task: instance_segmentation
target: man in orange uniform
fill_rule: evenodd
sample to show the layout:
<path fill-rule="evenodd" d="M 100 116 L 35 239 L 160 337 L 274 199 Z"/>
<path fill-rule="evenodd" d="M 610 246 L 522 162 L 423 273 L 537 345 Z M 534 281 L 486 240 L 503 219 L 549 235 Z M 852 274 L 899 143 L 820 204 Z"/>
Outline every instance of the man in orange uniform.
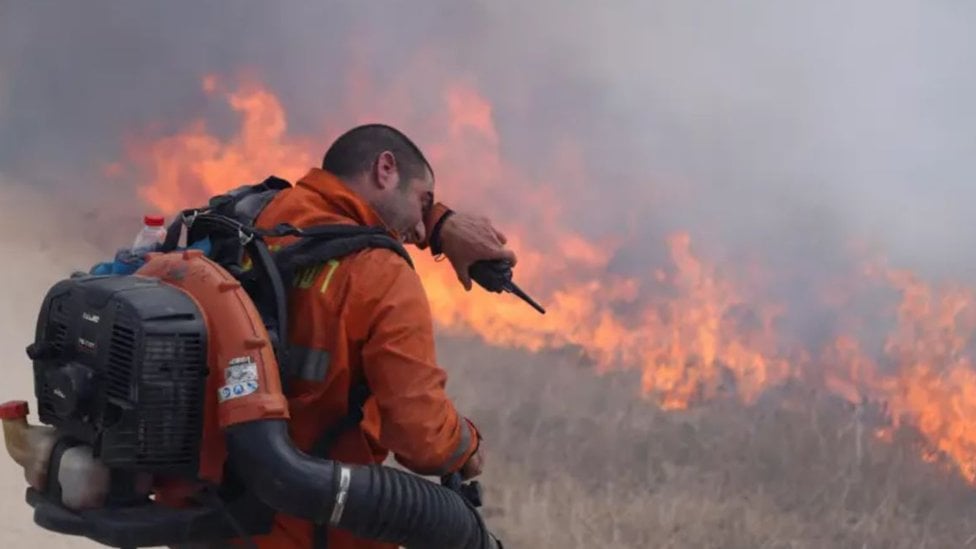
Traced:
<path fill-rule="evenodd" d="M 291 436 L 299 448 L 309 453 L 320 436 L 348 414 L 355 386 L 365 383 L 370 395 L 362 407 L 362 420 L 336 437 L 328 457 L 344 462 L 362 464 L 383 462 L 390 452 L 406 468 L 421 475 L 443 475 L 460 472 L 465 479 L 479 475 L 482 465 L 479 434 L 474 424 L 459 413 L 445 393 L 446 373 L 436 363 L 431 311 L 419 277 L 405 260 L 389 249 L 366 249 L 297 275 L 290 296 L 290 384 L 288 388 Z M 472 286 L 466 267 L 480 259 L 517 259 L 504 245 L 505 239 L 486 219 L 454 212 L 434 201 L 434 173 L 421 151 L 403 134 L 389 126 L 369 125 L 355 128 L 338 138 L 325 155 L 321 169 L 312 168 L 293 188 L 282 191 L 262 212 L 256 224 L 263 229 L 287 222 L 299 228 L 334 223 L 382 226 L 394 237 L 447 256 L 467 290 Z M 341 530 L 314 530 L 311 522 L 279 514 L 271 534 L 255 539 L 261 549 L 325 547 L 332 549 L 387 549 L 395 546 L 358 539 Z M 288 243 L 290 236 L 268 242 L 272 245 Z"/>

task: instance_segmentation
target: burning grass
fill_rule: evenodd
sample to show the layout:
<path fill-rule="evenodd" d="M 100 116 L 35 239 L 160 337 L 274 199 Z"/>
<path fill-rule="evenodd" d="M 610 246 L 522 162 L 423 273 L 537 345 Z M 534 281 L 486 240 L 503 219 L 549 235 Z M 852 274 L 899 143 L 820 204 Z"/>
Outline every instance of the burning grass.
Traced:
<path fill-rule="evenodd" d="M 976 519 L 970 511 L 976 503 L 976 492 L 956 471 L 922 459 L 925 439 L 911 426 L 891 430 L 887 442 L 879 439 L 875 430 L 885 423 L 883 411 L 871 405 L 856 406 L 839 397 L 795 384 L 785 385 L 746 407 L 732 399 L 716 400 L 686 411 L 664 411 L 632 397 L 633 374 L 619 373 L 593 378 L 588 367 L 568 353 L 525 353 L 485 347 L 471 339 L 441 339 L 439 353 L 450 372 L 449 389 L 485 432 L 488 463 L 485 479 L 488 521 L 515 547 L 806 548 L 871 548 L 964 547 L 976 541 Z"/>

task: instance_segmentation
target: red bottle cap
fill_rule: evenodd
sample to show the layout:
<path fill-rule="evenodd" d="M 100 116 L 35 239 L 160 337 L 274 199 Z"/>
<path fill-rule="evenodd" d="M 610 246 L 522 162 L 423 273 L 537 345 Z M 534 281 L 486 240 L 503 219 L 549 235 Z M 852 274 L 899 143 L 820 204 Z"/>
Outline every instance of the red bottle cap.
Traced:
<path fill-rule="evenodd" d="M 26 418 L 29 412 L 29 406 L 27 401 L 9 401 L 0 405 L 0 420 L 5 420 Z"/>
<path fill-rule="evenodd" d="M 146 215 L 144 218 L 144 224 L 148 226 L 156 227 L 163 226 L 165 222 L 164 216 Z"/>

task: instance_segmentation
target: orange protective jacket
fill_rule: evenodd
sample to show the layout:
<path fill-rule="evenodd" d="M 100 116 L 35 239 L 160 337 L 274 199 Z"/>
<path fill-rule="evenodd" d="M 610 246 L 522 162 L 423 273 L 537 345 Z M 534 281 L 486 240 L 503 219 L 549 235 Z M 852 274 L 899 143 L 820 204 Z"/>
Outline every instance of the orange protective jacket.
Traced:
<path fill-rule="evenodd" d="M 352 464 L 382 463 L 391 452 L 400 464 L 421 475 L 441 475 L 457 471 L 477 449 L 480 436 L 474 425 L 459 414 L 445 392 L 446 373 L 436 363 L 431 311 L 419 276 L 398 254 L 387 249 L 367 249 L 299 274 L 290 293 L 289 311 L 291 354 L 299 356 L 299 378 L 292 378 L 288 393 L 291 435 L 298 448 L 308 452 L 317 438 L 347 412 L 349 390 L 353 381 L 366 381 L 372 394 L 364 408 L 364 421 L 339 438 L 329 457 Z M 291 189 L 282 190 L 258 217 L 257 226 L 267 229 L 285 221 L 299 228 L 331 223 L 349 223 L 384 226 L 378 214 L 335 176 L 314 168 Z M 295 517 L 278 515 L 272 533 L 255 539 L 261 549 L 312 548 L 312 523 Z M 397 546 L 361 540 L 343 531 L 329 531 L 329 549 L 393 549 Z M 425 221 L 428 233 L 447 208 L 438 203 Z M 271 246 L 287 244 L 292 237 L 268 240 Z"/>

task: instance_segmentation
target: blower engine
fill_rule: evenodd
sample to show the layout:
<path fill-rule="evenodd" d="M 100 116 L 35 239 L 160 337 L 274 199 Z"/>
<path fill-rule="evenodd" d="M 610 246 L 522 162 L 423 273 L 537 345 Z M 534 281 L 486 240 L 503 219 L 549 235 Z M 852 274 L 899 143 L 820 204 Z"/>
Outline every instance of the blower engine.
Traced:
<path fill-rule="evenodd" d="M 117 472 L 116 481 L 126 486 L 134 473 L 163 474 L 192 477 L 198 471 L 207 365 L 207 333 L 204 315 L 188 295 L 155 279 L 124 277 L 67 279 L 52 288 L 41 309 L 37 341 L 27 351 L 34 364 L 34 379 L 40 421 L 54 427 L 64 435 L 91 447 L 105 466 Z M 122 493 L 112 493 L 113 498 L 129 496 Z"/>
<path fill-rule="evenodd" d="M 454 491 L 417 476 L 385 467 L 350 465 L 312 457 L 296 449 L 287 434 L 287 400 L 283 397 L 272 341 L 257 309 L 237 279 L 198 250 L 151 254 L 136 275 L 102 276 L 79 274 L 54 285 L 43 300 L 34 341 L 27 350 L 33 364 L 38 417 L 44 425 L 29 425 L 27 402 L 15 401 L 0 405 L 7 451 L 24 469 L 35 522 L 48 530 L 82 536 L 112 547 L 144 547 L 251 537 L 270 531 L 276 513 L 283 512 L 349 531 L 360 537 L 419 547 L 488 549 L 499 547 L 470 503 Z"/>
<path fill-rule="evenodd" d="M 2 408 L 8 451 L 24 468 L 29 484 L 27 501 L 35 507 L 35 522 L 48 529 L 88 537 L 110 546 L 131 547 L 225 538 L 268 532 L 275 511 L 251 497 L 228 501 L 226 508 L 212 499 L 190 508 L 169 507 L 156 502 L 166 488 L 180 484 L 212 498 L 218 493 L 205 490 L 208 479 L 214 487 L 222 478 L 201 470 L 202 460 L 222 458 L 203 446 L 209 370 L 207 317 L 191 294 L 158 278 L 139 276 L 78 276 L 54 284 L 44 299 L 38 319 L 35 342 L 26 350 L 33 361 L 35 393 L 40 421 L 50 427 L 27 426 L 27 402 L 9 403 Z"/>

